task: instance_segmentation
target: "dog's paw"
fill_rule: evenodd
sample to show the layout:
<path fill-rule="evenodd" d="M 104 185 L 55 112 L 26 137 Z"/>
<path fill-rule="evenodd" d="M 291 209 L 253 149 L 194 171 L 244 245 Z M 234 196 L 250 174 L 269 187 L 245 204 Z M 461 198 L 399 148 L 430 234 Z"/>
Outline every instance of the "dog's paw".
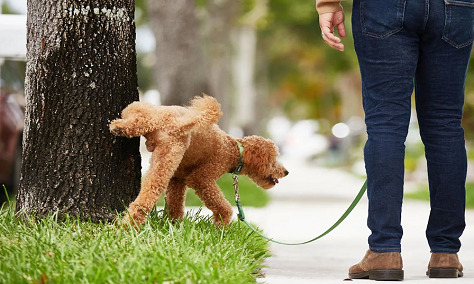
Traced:
<path fill-rule="evenodd" d="M 131 228 L 135 229 L 137 232 L 139 228 L 133 220 L 131 222 L 130 217 L 129 219 L 128 216 L 121 220 L 121 225 L 123 229 L 127 230 Z"/>
<path fill-rule="evenodd" d="M 117 120 L 112 121 L 109 126 L 110 132 L 115 135 L 118 136 L 127 136 L 127 135 L 124 128 L 123 128 L 121 124 L 122 124 L 122 120 L 121 119 L 117 119 Z"/>
<path fill-rule="evenodd" d="M 126 231 L 132 228 L 133 228 L 138 231 L 138 227 L 132 225 L 133 223 L 134 222 L 130 223 L 129 217 L 124 217 L 122 218 L 117 216 L 114 220 L 114 225 L 118 232 L 122 230 Z"/>
<path fill-rule="evenodd" d="M 224 217 L 220 214 L 215 214 L 213 215 L 214 223 L 215 223 L 217 227 L 225 227 L 229 226 L 230 223 L 232 218 L 231 215 Z"/>
<path fill-rule="evenodd" d="M 141 225 L 145 223 L 147 215 L 139 205 L 134 203 L 131 203 L 124 217 L 121 222 L 123 227 L 127 229 L 131 227 L 138 231 Z"/>
<path fill-rule="evenodd" d="M 119 128 L 114 128 L 116 129 L 111 129 L 111 133 L 115 135 L 116 136 L 126 136 L 123 131 L 123 130 Z"/>
<path fill-rule="evenodd" d="M 126 230 L 130 229 L 131 228 L 136 229 L 134 230 L 139 231 L 140 225 L 134 218 L 130 217 L 130 215 L 126 215 L 119 223 L 122 228 Z"/>

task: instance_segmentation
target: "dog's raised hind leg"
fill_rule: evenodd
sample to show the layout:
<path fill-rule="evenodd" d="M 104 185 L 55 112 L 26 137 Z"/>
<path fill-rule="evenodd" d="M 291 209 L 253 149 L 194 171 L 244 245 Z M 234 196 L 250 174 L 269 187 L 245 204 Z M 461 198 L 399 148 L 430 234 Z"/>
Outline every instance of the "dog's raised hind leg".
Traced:
<path fill-rule="evenodd" d="M 117 119 L 112 121 L 109 126 L 111 133 L 117 136 L 121 136 L 129 138 L 141 136 L 151 132 L 155 130 L 156 128 L 146 124 L 147 123 L 135 118 L 128 118 L 126 119 Z"/>
<path fill-rule="evenodd" d="M 130 205 L 124 221 L 132 224 L 136 229 L 145 222 L 146 216 L 152 209 L 160 197 L 163 191 L 167 188 L 169 183 L 180 163 L 186 150 L 189 145 L 189 136 L 182 136 L 178 137 L 168 136 L 160 140 L 153 151 L 150 163 L 150 168 L 146 174 L 142 182 L 139 194 L 135 200 Z"/>
<path fill-rule="evenodd" d="M 121 118 L 114 120 L 110 123 L 109 128 L 112 133 L 117 136 L 122 136 L 130 138 L 133 137 L 137 137 L 149 133 L 158 129 L 161 122 L 161 120 L 155 118 L 156 113 L 158 108 L 150 104 L 138 102 L 133 102 L 122 111 Z"/>

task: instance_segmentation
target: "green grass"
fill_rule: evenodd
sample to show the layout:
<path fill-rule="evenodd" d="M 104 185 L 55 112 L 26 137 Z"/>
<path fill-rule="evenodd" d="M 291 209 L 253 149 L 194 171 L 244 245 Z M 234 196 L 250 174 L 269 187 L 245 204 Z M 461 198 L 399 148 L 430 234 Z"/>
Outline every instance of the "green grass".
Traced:
<path fill-rule="evenodd" d="M 429 191 L 428 186 L 423 186 L 418 190 L 414 192 L 407 193 L 406 192 L 404 196 L 408 198 L 429 201 Z M 466 208 L 474 209 L 474 183 L 467 182 L 466 187 Z"/>
<path fill-rule="evenodd" d="M 162 211 L 151 214 L 140 231 L 119 229 L 113 224 L 97 224 L 66 217 L 64 221 L 58 223 L 56 215 L 35 221 L 31 220 L 23 221 L 14 214 L 14 210 L 11 206 L 0 210 L 0 283 L 254 283 L 260 271 L 262 262 L 268 255 L 267 242 L 253 233 L 242 223 L 232 222 L 227 229 L 218 229 L 209 217 L 203 217 L 195 213 L 186 217 L 183 221 L 172 223 L 169 219 L 162 217 Z"/>
<path fill-rule="evenodd" d="M 263 189 L 255 185 L 248 177 L 244 176 L 239 176 L 239 192 L 241 201 L 244 206 L 259 207 L 263 207 L 268 204 L 270 198 L 268 193 Z M 234 195 L 233 180 L 231 174 L 226 174 L 220 178 L 217 183 L 223 192 L 227 200 L 233 205 L 235 205 L 234 199 Z M 186 206 L 203 206 L 203 202 L 195 195 L 193 190 L 188 190 L 186 197 Z M 158 203 L 159 207 L 164 205 L 164 198 L 161 198 Z"/>

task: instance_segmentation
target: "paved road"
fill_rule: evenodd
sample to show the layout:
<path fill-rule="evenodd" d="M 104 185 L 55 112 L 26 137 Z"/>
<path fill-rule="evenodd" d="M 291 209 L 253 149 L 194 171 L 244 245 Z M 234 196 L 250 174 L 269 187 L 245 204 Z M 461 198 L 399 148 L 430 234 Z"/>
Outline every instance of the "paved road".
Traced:
<path fill-rule="evenodd" d="M 278 240 L 293 242 L 305 241 L 325 231 L 341 216 L 357 193 L 364 181 L 340 170 L 311 167 L 295 163 L 285 162 L 291 174 L 281 181 L 278 186 L 270 190 L 274 200 L 264 209 L 245 208 L 247 219 L 262 228 L 266 234 Z M 366 226 L 367 210 L 367 201 L 364 197 L 354 211 L 341 225 L 328 235 L 313 243 L 300 246 L 286 246 L 271 244 L 272 257 L 266 260 L 264 272 L 267 277 L 259 279 L 259 283 L 277 284 L 282 283 L 336 283 L 345 282 L 348 268 L 359 261 L 367 249 L 367 239 L 369 232 Z M 404 237 L 402 243 L 402 255 L 404 263 L 405 281 L 416 283 L 428 281 L 432 283 L 446 283 L 447 280 L 426 278 L 425 273 L 430 254 L 424 233 L 429 212 L 428 202 L 406 200 L 403 205 L 402 222 L 404 229 Z M 474 283 L 474 210 L 467 212 L 467 227 L 462 238 L 463 247 L 459 255 L 465 269 L 465 276 L 456 280 L 456 283 Z M 367 283 L 367 280 L 355 280 L 358 282 Z"/>

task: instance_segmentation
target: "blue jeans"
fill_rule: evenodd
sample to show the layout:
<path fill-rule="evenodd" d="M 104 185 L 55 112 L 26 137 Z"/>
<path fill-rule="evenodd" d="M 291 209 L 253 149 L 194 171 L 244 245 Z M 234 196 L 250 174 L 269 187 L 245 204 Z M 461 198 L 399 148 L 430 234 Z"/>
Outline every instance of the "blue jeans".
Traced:
<path fill-rule="evenodd" d="M 426 231 L 426 236 L 432 252 L 457 253 L 461 245 L 459 239 L 465 227 L 465 185 L 467 166 L 464 132 L 461 126 L 465 79 L 473 41 L 474 0 L 354 0 L 352 23 L 355 49 L 358 57 L 362 80 L 362 93 L 368 137 L 364 150 L 368 184 L 369 213 L 367 224 L 372 233 L 368 239 L 370 248 L 373 252 L 400 252 L 402 235 L 401 214 L 403 196 L 405 141 L 407 135 L 411 110 L 411 96 L 414 88 L 417 114 L 421 137 L 424 144 L 428 168 L 431 210 Z M 406 216 L 406 218 L 420 218 L 417 216 Z"/>

